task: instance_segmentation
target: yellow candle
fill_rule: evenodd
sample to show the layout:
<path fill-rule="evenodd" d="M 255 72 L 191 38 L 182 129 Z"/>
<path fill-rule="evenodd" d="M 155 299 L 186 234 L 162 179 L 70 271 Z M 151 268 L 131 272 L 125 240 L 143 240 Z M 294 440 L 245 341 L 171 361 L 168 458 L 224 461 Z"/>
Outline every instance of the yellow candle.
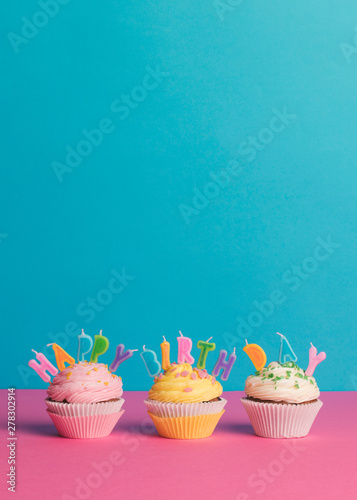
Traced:
<path fill-rule="evenodd" d="M 246 346 L 243 347 L 243 351 L 246 352 L 246 353 L 251 360 L 256 369 L 257 370 L 261 370 L 265 366 L 267 359 L 265 351 L 258 345 L 256 344 L 248 344 L 247 339 L 246 342 Z"/>
<path fill-rule="evenodd" d="M 56 360 L 57 365 L 60 372 L 66 368 L 65 363 L 66 362 L 69 364 L 73 364 L 75 363 L 75 359 L 71 356 L 62 348 L 58 345 L 54 343 L 55 344 L 47 344 L 52 346 L 55 354 Z"/>
<path fill-rule="evenodd" d="M 170 359 L 170 343 L 166 341 L 165 337 L 163 336 L 164 341 L 160 344 L 162 355 L 162 368 L 165 372 L 171 366 Z"/>

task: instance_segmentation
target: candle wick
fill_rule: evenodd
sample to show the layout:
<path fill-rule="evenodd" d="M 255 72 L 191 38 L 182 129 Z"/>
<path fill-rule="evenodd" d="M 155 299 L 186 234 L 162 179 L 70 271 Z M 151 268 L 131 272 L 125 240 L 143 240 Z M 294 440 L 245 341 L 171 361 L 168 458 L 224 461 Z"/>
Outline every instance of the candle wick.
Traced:
<path fill-rule="evenodd" d="M 84 335 L 84 329 L 82 329 L 82 335 Z"/>
<path fill-rule="evenodd" d="M 145 352 L 145 345 L 143 345 L 143 349 Z"/>
<path fill-rule="evenodd" d="M 33 350 L 35 349 L 30 349 L 36 354 L 38 354 L 37 351 Z"/>
<path fill-rule="evenodd" d="M 49 343 L 49 344 L 46 345 L 48 346 L 56 345 L 53 343 Z"/>
<path fill-rule="evenodd" d="M 101 329 L 99 335 L 102 335 L 102 331 Z"/>
<path fill-rule="evenodd" d="M 183 335 L 181 331 L 179 331 L 179 332 L 182 338 Z"/>
<path fill-rule="evenodd" d="M 281 338 L 285 338 L 284 337 L 281 333 L 277 332 L 276 332 Z"/>
<path fill-rule="evenodd" d="M 233 354 L 235 354 L 236 350 L 236 348 L 234 346 Z"/>
<path fill-rule="evenodd" d="M 163 338 L 166 343 L 166 339 L 164 335 Z"/>
<path fill-rule="evenodd" d="M 138 351 L 138 349 L 132 349 L 133 353 L 135 351 Z"/>
<path fill-rule="evenodd" d="M 248 345 L 248 343 L 247 339 L 245 339 L 246 345 Z"/>
<path fill-rule="evenodd" d="M 212 335 L 211 337 L 205 342 L 209 342 L 212 338 Z"/>

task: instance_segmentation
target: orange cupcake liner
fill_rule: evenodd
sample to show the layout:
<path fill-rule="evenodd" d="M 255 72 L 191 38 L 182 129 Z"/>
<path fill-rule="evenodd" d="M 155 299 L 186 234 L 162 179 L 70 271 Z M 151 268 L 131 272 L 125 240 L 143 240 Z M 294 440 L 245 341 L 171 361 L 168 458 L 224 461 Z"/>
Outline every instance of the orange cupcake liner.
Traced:
<path fill-rule="evenodd" d="M 212 435 L 214 430 L 225 410 L 223 410 L 219 413 L 213 414 L 207 414 L 189 417 L 183 417 L 167 418 L 159 417 L 149 412 L 148 413 L 154 423 L 159 435 L 166 438 L 179 439 L 195 439 L 206 438 Z"/>

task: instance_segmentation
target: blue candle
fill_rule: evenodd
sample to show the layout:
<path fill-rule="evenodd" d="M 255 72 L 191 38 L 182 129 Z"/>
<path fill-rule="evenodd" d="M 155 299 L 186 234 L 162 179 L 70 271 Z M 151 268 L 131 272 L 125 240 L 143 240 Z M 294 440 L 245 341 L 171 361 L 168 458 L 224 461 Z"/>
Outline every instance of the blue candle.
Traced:
<path fill-rule="evenodd" d="M 292 348 L 286 337 L 278 332 L 276 333 L 281 336 L 281 340 L 279 356 L 279 363 L 282 364 L 288 362 L 288 361 L 295 362 L 297 361 L 297 357 Z"/>
<path fill-rule="evenodd" d="M 161 369 L 161 365 L 157 358 L 157 356 L 155 352 L 151 350 L 145 348 L 145 344 L 143 347 L 143 352 L 139 354 L 143 360 L 149 374 L 149 376 L 154 377 L 160 373 Z"/>
<path fill-rule="evenodd" d="M 93 346 L 93 340 L 89 335 L 85 334 L 83 328 L 82 331 L 81 335 L 78 335 L 78 353 L 77 358 L 78 362 L 85 362 L 84 355 L 90 352 Z M 87 344 L 88 349 L 86 350 L 83 349 L 83 344 Z"/>

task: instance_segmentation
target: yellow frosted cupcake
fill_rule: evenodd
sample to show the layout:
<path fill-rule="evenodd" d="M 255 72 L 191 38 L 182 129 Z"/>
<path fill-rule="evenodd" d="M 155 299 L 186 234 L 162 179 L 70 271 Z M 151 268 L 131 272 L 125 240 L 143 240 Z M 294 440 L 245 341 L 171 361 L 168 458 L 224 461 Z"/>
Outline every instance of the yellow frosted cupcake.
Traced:
<path fill-rule="evenodd" d="M 160 436 L 177 439 L 193 439 L 210 437 L 224 412 L 226 400 L 221 397 L 223 389 L 220 383 L 205 370 L 201 370 L 186 363 L 182 364 L 173 363 L 169 369 L 154 379 L 154 383 L 149 392 L 149 397 L 144 402 Z"/>

